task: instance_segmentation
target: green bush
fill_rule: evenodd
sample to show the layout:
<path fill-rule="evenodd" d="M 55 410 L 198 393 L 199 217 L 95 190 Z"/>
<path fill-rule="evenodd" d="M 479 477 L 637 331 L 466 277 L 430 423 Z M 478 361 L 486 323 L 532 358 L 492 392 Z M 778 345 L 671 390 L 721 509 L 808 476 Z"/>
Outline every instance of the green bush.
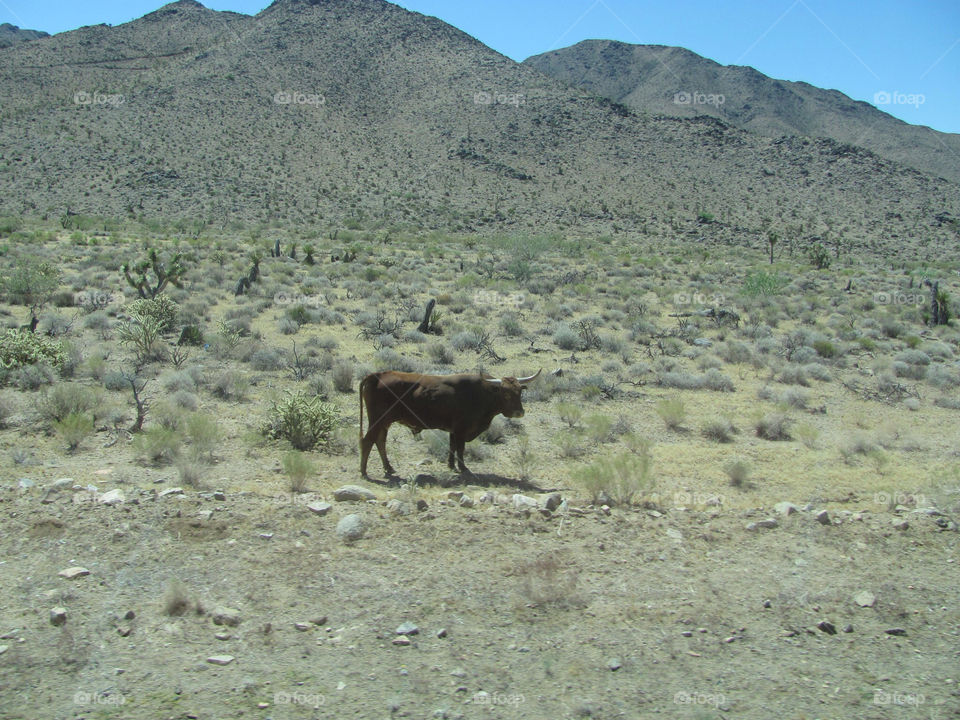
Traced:
<path fill-rule="evenodd" d="M 638 439 L 634 444 L 636 448 L 611 456 L 603 457 L 579 470 L 574 476 L 588 493 L 592 502 L 597 503 L 605 495 L 615 503 L 621 505 L 631 505 L 639 495 L 649 491 L 652 486 L 652 459 L 649 449 L 649 443 Z"/>
<path fill-rule="evenodd" d="M 273 403 L 270 415 L 262 429 L 264 434 L 274 439 L 287 439 L 296 450 L 309 450 L 328 441 L 339 419 L 337 407 L 322 401 L 319 397 L 308 398 L 303 392 L 288 392 L 284 397 Z"/>
<path fill-rule="evenodd" d="M 98 394 L 86 386 L 71 382 L 67 382 L 56 385 L 44 393 L 38 402 L 38 409 L 41 417 L 47 422 L 54 423 L 62 421 L 70 415 L 87 414 L 102 404 L 102 400 Z"/>
<path fill-rule="evenodd" d="M 151 299 L 139 299 L 131 303 L 129 310 L 131 316 L 138 319 L 145 318 L 152 318 L 156 320 L 161 333 L 167 331 L 173 327 L 179 314 L 179 305 L 167 296 L 161 295 Z"/>
<path fill-rule="evenodd" d="M 686 418 L 686 409 L 681 398 L 675 398 L 665 398 L 658 402 L 656 406 L 656 412 L 670 430 L 679 430 Z"/>
<path fill-rule="evenodd" d="M 20 258 L 15 265 L 5 273 L 5 277 L 0 278 L 0 292 L 5 298 L 7 302 L 37 308 L 42 307 L 52 296 L 60 285 L 61 271 L 48 261 L 31 258 Z"/>
<path fill-rule="evenodd" d="M 9 370 L 16 369 L 41 362 L 45 362 L 57 369 L 67 361 L 67 354 L 61 342 L 47 339 L 40 335 L 26 331 L 16 330 L 8 330 L 0 336 L 0 367 Z"/>
<path fill-rule="evenodd" d="M 182 438 L 179 432 L 175 428 L 159 425 L 155 425 L 135 435 L 133 445 L 134 449 L 140 457 L 145 457 L 155 464 L 168 463 L 176 459 L 179 454 Z"/>
<path fill-rule="evenodd" d="M 54 425 L 55 432 L 67 445 L 69 452 L 75 451 L 82 441 L 94 431 L 94 420 L 91 415 L 84 413 L 70 413 L 61 420 L 57 421 Z"/>
<path fill-rule="evenodd" d="M 285 454 L 282 459 L 282 467 L 289 480 L 290 488 L 291 492 L 300 493 L 305 491 L 307 478 L 314 473 L 314 468 L 309 458 L 299 451 L 295 450 Z"/>

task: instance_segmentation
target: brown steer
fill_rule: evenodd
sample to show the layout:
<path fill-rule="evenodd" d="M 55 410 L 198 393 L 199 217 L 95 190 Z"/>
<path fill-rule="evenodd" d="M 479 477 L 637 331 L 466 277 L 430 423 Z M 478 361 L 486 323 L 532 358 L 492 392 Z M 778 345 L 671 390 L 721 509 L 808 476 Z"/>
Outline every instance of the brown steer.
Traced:
<path fill-rule="evenodd" d="M 361 473 L 366 478 L 368 457 L 372 446 L 376 443 L 386 475 L 393 475 L 394 471 L 386 456 L 386 440 L 389 427 L 394 423 L 405 425 L 417 433 L 424 429 L 438 429 L 450 432 L 448 464 L 453 470 L 455 452 L 460 472 L 466 471 L 463 456 L 465 443 L 471 441 L 488 428 L 496 415 L 501 414 L 513 418 L 523 417 L 524 412 L 521 400 L 521 390 L 541 373 L 523 378 L 509 377 L 498 379 L 478 374 L 457 374 L 441 376 L 395 371 L 383 371 L 367 375 L 359 384 L 360 406 L 360 437 Z M 364 404 L 370 419 L 367 434 L 362 433 Z"/>

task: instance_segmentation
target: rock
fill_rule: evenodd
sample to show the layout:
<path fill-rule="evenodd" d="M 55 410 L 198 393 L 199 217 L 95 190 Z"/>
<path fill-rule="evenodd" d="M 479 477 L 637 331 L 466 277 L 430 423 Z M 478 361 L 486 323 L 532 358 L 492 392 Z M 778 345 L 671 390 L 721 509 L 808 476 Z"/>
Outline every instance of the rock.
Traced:
<path fill-rule="evenodd" d="M 447 498 L 456 502 L 459 502 L 464 495 L 463 491 L 449 491 L 447 494 Z"/>
<path fill-rule="evenodd" d="M 758 527 L 756 522 L 751 522 L 746 524 L 745 529 L 748 531 L 753 531 L 757 530 L 757 526 Z"/>
<path fill-rule="evenodd" d="M 299 622 L 294 623 L 294 627 L 297 631 L 301 632 L 305 632 L 310 629 L 310 625 L 307 623 Z"/>
<path fill-rule="evenodd" d="M 906 636 L 907 634 L 906 630 L 902 628 L 897 627 L 888 629 L 884 633 L 894 636 Z"/>
<path fill-rule="evenodd" d="M 401 635 L 415 635 L 419 633 L 419 629 L 416 625 L 408 621 L 401 624 L 396 630 L 396 634 Z"/>
<path fill-rule="evenodd" d="M 682 532 L 674 528 L 666 528 L 665 533 L 669 538 L 677 540 L 682 540 L 683 536 Z"/>
<path fill-rule="evenodd" d="M 273 533 L 267 532 L 263 533 L 260 533 L 259 536 L 261 539 L 268 540 L 272 539 L 273 535 Z"/>
<path fill-rule="evenodd" d="M 600 508 L 601 512 L 605 515 L 609 516 L 611 513 L 611 508 L 609 504 L 604 503 Z"/>
<path fill-rule="evenodd" d="M 826 633 L 830 635 L 835 635 L 837 632 L 835 625 L 833 623 L 824 620 L 818 623 L 817 628 Z"/>
<path fill-rule="evenodd" d="M 468 495 L 464 495 L 460 498 L 459 505 L 462 507 L 467 508 L 471 508 L 475 505 L 473 498 Z"/>
<path fill-rule="evenodd" d="M 430 484 L 434 485 L 439 484 L 439 479 L 431 474 L 426 474 L 422 473 L 416 475 L 413 480 L 413 485 L 421 486 Z"/>
<path fill-rule="evenodd" d="M 231 627 L 235 627 L 239 625 L 241 621 L 241 615 L 239 610 L 222 606 L 216 608 L 212 613 L 212 620 L 215 625 L 223 625 Z"/>
<path fill-rule="evenodd" d="M 128 637 L 132 632 L 132 627 L 125 625 L 121 625 L 117 627 L 117 633 L 122 637 Z"/>
<path fill-rule="evenodd" d="M 823 525 L 830 525 L 832 521 L 829 514 L 827 510 L 824 509 L 815 514 L 815 518 L 817 522 Z"/>
<path fill-rule="evenodd" d="M 868 591 L 860 591 L 853 596 L 853 599 L 856 604 L 861 607 L 873 607 L 876 599 L 874 594 Z"/>
<path fill-rule="evenodd" d="M 124 615 L 124 619 L 129 620 L 133 620 L 136 616 L 135 612 L 132 610 L 128 610 Z"/>
<path fill-rule="evenodd" d="M 332 507 L 331 503 L 317 501 L 307 504 L 307 509 L 313 513 L 322 516 L 328 514 Z"/>
<path fill-rule="evenodd" d="M 517 493 L 512 495 L 511 502 L 515 510 L 535 510 L 538 506 L 537 502 L 534 498 L 521 494 Z"/>
<path fill-rule="evenodd" d="M 442 639 L 447 637 L 448 635 L 448 631 L 444 628 L 442 628 L 437 631 L 436 636 L 437 638 Z"/>
<path fill-rule="evenodd" d="M 349 514 L 340 519 L 335 530 L 337 537 L 344 542 L 352 542 L 361 539 L 366 531 L 366 525 L 362 517 L 357 514 Z"/>
<path fill-rule="evenodd" d="M 778 527 L 779 523 L 775 518 L 768 518 L 759 521 L 758 520 L 756 524 L 758 528 L 773 529 Z"/>
<path fill-rule="evenodd" d="M 456 677 L 462 679 L 467 677 L 467 674 L 465 670 L 461 668 L 456 668 L 448 674 L 451 676 Z"/>
<path fill-rule="evenodd" d="M 607 667 L 609 670 L 614 672 L 622 668 L 622 664 L 619 659 L 614 658 L 607 661 Z"/>
<path fill-rule="evenodd" d="M 482 504 L 494 504 L 496 500 L 496 494 L 492 491 L 486 491 L 480 498 L 479 502 Z"/>
<path fill-rule="evenodd" d="M 376 495 L 371 490 L 355 485 L 346 485 L 339 488 L 333 492 L 333 499 L 338 502 L 376 500 Z"/>
<path fill-rule="evenodd" d="M 0 655 L 6 653 L 10 646 L 6 645 L 0 645 Z"/>
<path fill-rule="evenodd" d="M 906 531 L 909 527 L 909 522 L 905 519 L 895 519 L 892 524 L 893 529 L 900 531 Z"/>
<path fill-rule="evenodd" d="M 596 504 L 601 506 L 605 505 L 610 506 L 614 504 L 613 500 L 606 491 L 602 490 L 596 495 Z"/>
<path fill-rule="evenodd" d="M 848 624 L 843 627 L 842 631 L 845 633 L 850 633 L 854 632 L 854 628 L 852 624 Z"/>
<path fill-rule="evenodd" d="M 764 600 L 763 605 L 764 608 L 768 609 L 772 607 L 772 603 L 771 600 L 767 599 L 768 600 Z"/>
<path fill-rule="evenodd" d="M 223 641 L 231 640 L 232 634 L 225 632 L 220 632 L 215 634 L 216 639 Z"/>
<path fill-rule="evenodd" d="M 184 495 L 184 491 L 182 487 L 172 487 L 174 488 L 169 488 L 158 493 L 158 497 L 166 497 L 174 495 Z"/>
<path fill-rule="evenodd" d="M 695 346 L 707 348 L 712 346 L 713 342 L 709 339 L 704 337 L 700 337 L 695 339 L 694 339 L 693 343 Z"/>
<path fill-rule="evenodd" d="M 67 616 L 65 608 L 57 606 L 51 609 L 50 612 L 50 623 L 55 626 L 60 626 L 66 624 Z"/>
<path fill-rule="evenodd" d="M 229 655 L 215 655 L 207 658 L 206 662 L 220 666 L 224 666 L 229 664 L 234 661 L 234 657 Z"/>
<path fill-rule="evenodd" d="M 393 514 L 402 516 L 406 516 L 413 513 L 413 508 L 410 503 L 395 498 L 388 501 L 386 505 L 386 509 Z"/>
<path fill-rule="evenodd" d="M 422 499 L 418 499 L 416 504 L 417 512 L 423 512 L 428 510 L 428 504 L 426 500 Z"/>
<path fill-rule="evenodd" d="M 214 500 L 219 501 L 224 501 L 226 498 L 225 491 L 221 490 L 214 491 L 212 496 Z"/>
<path fill-rule="evenodd" d="M 109 491 L 99 496 L 98 501 L 100 504 L 107 505 L 113 505 L 125 503 L 125 496 L 122 490 L 118 488 Z"/>
<path fill-rule="evenodd" d="M 411 645 L 411 641 L 407 636 L 402 636 L 396 638 L 392 640 L 392 644 L 398 646 L 407 646 Z"/>
<path fill-rule="evenodd" d="M 799 507 L 792 503 L 786 501 L 782 501 L 774 505 L 774 510 L 779 514 L 787 516 L 799 511 Z"/>
<path fill-rule="evenodd" d="M 326 624 L 328 617 L 325 615 L 321 615 L 313 618 L 309 621 L 313 624 L 319 626 Z"/>
<path fill-rule="evenodd" d="M 556 510 L 561 505 L 563 498 L 559 492 L 555 492 L 542 496 L 543 507 L 552 512 Z"/>
<path fill-rule="evenodd" d="M 91 574 L 89 570 L 83 567 L 75 566 L 63 570 L 58 573 L 60 576 L 71 580 Z"/>
<path fill-rule="evenodd" d="M 198 511 L 197 516 L 201 521 L 209 521 L 212 517 L 213 511 L 208 509 Z"/>
<path fill-rule="evenodd" d="M 33 487 L 37 484 L 32 479 L 28 478 L 20 478 L 18 481 L 18 487 L 21 489 L 28 489 Z"/>

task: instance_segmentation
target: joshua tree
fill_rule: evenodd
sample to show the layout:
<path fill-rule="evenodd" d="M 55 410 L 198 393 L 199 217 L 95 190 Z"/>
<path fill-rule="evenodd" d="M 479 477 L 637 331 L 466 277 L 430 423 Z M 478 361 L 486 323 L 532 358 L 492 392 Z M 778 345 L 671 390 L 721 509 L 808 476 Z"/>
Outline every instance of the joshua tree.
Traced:
<path fill-rule="evenodd" d="M 122 265 L 121 269 L 129 285 L 136 289 L 140 297 L 153 299 L 164 290 L 169 283 L 177 287 L 182 287 L 182 282 L 186 269 L 182 263 L 182 254 L 178 253 L 172 258 L 168 268 L 162 261 L 156 249 L 150 248 L 148 252 L 148 258 L 133 266 L 126 264 Z"/>

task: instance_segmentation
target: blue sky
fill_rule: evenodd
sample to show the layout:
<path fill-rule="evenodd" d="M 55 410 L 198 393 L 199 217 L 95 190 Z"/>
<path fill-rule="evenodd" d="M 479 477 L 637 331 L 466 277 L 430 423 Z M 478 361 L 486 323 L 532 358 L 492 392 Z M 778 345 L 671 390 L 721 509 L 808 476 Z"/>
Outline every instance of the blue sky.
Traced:
<path fill-rule="evenodd" d="M 633 0 L 402 0 L 397 3 L 408 9 L 441 18 L 515 60 L 573 44 L 586 38 L 608 38 L 634 43 L 680 45 L 723 64 L 749 65 L 774 78 L 805 81 L 820 87 L 840 90 L 854 99 L 867 101 L 906 121 L 960 134 L 960 0 L 721 0 L 676 0 L 652 2 Z M 53 33 L 97 23 L 120 24 L 158 8 L 164 0 L 0 0 L 0 21 Z M 270 3 L 261 0 L 209 0 L 203 3 L 210 8 L 254 14 Z"/>

